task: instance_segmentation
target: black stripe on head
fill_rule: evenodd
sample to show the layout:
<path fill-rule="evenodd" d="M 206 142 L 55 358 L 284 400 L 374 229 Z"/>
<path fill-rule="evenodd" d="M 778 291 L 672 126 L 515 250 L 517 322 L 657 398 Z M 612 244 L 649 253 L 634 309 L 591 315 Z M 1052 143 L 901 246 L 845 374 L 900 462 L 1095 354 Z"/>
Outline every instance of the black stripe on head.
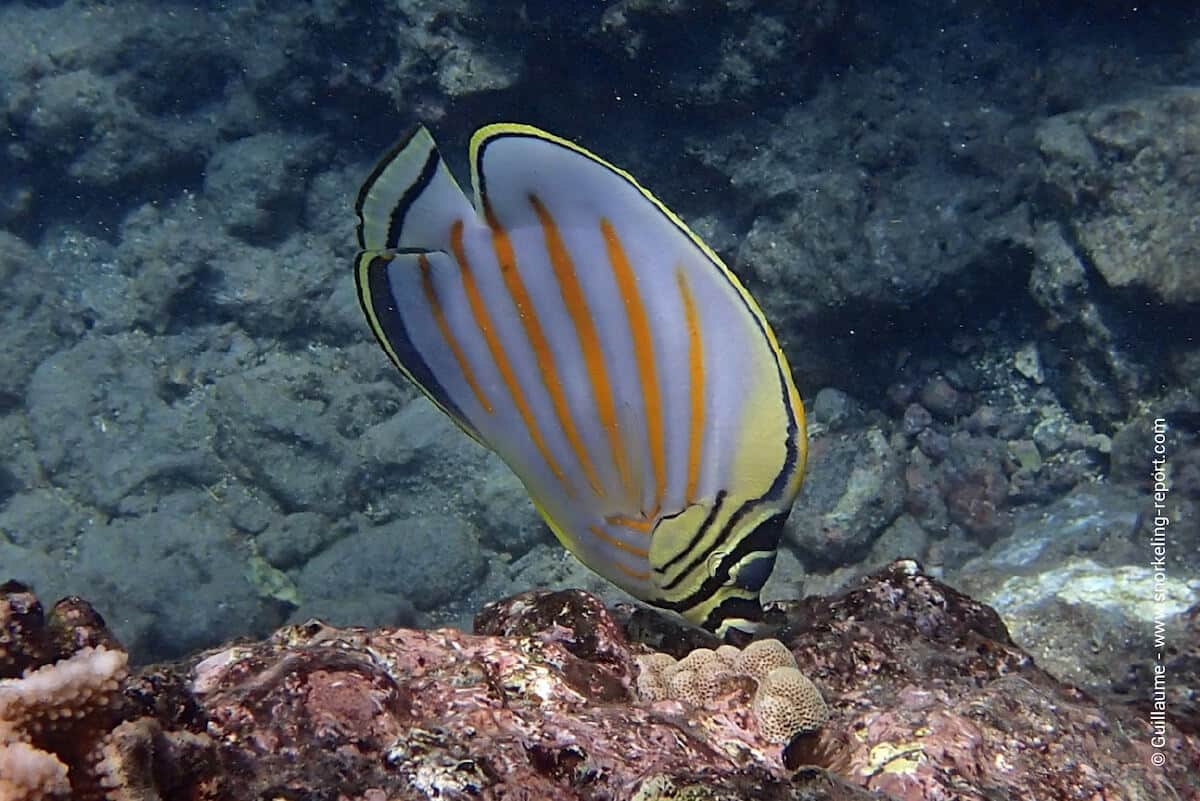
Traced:
<path fill-rule="evenodd" d="M 676 587 L 696 570 L 700 568 L 721 545 L 727 543 L 731 532 L 738 521 L 742 519 L 750 509 L 758 505 L 759 501 L 756 499 L 742 504 L 733 514 L 722 529 L 720 533 L 707 548 L 698 555 L 673 579 L 662 587 L 663 590 L 670 590 Z M 689 543 L 689 547 L 672 559 L 672 562 L 689 552 L 692 543 Z"/>
<path fill-rule="evenodd" d="M 682 560 L 703 537 L 716 518 L 727 495 L 726 490 L 720 490 L 715 497 L 714 504 L 703 521 L 685 547 L 663 565 L 659 567 L 653 567 L 654 571 L 660 574 L 665 574 L 670 567 Z M 668 586 L 673 586 L 675 582 Z"/>
<path fill-rule="evenodd" d="M 707 615 L 701 625 L 707 630 L 716 632 L 722 630 L 722 624 L 728 621 L 746 621 L 750 623 L 750 627 L 739 627 L 735 622 L 732 627 L 745 635 L 753 635 L 754 624 L 762 623 L 764 616 L 764 612 L 758 600 L 739 597 L 730 597 L 723 601 Z M 729 634 L 728 629 L 722 634 L 728 638 Z"/>
<path fill-rule="evenodd" d="M 770 489 L 762 496 L 743 503 L 731 516 L 720 533 L 706 549 L 692 560 L 685 569 L 662 588 L 669 591 L 706 562 L 721 545 L 728 542 L 730 532 L 734 530 L 738 522 L 765 500 L 779 497 L 782 493 L 798 455 L 794 440 L 795 427 L 794 422 L 789 425 L 788 452 L 783 470 L 778 474 Z M 735 551 L 748 541 L 761 542 L 770 542 L 770 528 L 775 520 L 780 517 L 785 520 L 787 515 L 787 510 L 765 521 L 734 547 Z M 782 520 L 774 524 L 774 543 L 768 547 L 750 548 L 750 550 L 776 550 L 782 531 Z"/>
<path fill-rule="evenodd" d="M 378 327 L 371 325 L 372 330 L 385 353 L 389 348 L 399 362 L 395 365 L 411 379 L 428 396 L 461 424 L 466 425 L 466 418 L 434 375 L 430 367 L 413 342 L 398 310 L 389 275 L 389 267 L 393 258 L 378 254 L 364 269 L 356 263 L 355 272 L 360 303 L 368 320 L 376 320 Z M 368 285 L 363 287 L 364 273 Z M 473 436 L 479 436 L 470 430 Z"/>
<path fill-rule="evenodd" d="M 734 584 L 742 589 L 756 593 L 760 592 L 774 569 L 777 556 L 776 550 L 765 553 L 753 553 L 740 563 L 732 568 Z"/>
<path fill-rule="evenodd" d="M 769 518 L 748 534 L 730 551 L 726 553 L 710 576 L 705 579 L 697 590 L 679 601 L 654 601 L 657 606 L 685 614 L 689 610 L 716 596 L 724 586 L 736 585 L 740 582 L 732 580 L 733 569 L 747 559 L 751 554 L 762 553 L 755 560 L 770 557 L 772 562 L 780 541 L 787 512 L 782 512 Z"/>

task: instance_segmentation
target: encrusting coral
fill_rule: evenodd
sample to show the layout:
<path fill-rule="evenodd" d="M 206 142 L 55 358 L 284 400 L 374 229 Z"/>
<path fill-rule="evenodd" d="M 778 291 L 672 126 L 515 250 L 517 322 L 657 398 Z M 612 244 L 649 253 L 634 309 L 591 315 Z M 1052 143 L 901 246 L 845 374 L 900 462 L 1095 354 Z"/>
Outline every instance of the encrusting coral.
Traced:
<path fill-rule="evenodd" d="M 768 739 L 778 742 L 787 742 L 798 734 L 814 731 L 822 726 L 829 716 L 829 710 L 816 686 L 795 667 L 781 666 L 774 668 L 760 680 L 753 704 L 756 719 L 763 733 Z"/>
<path fill-rule="evenodd" d="M 724 694 L 735 692 L 749 680 L 755 686 L 749 708 L 761 734 L 770 742 L 786 744 L 795 737 L 819 729 L 829 717 L 829 710 L 816 686 L 800 672 L 789 649 L 778 640 L 767 639 L 754 642 L 740 650 L 725 644 L 715 650 L 704 648 L 695 649 L 678 661 L 666 654 L 654 653 L 638 657 L 637 692 L 642 699 L 651 702 L 675 699 L 703 708 Z"/>

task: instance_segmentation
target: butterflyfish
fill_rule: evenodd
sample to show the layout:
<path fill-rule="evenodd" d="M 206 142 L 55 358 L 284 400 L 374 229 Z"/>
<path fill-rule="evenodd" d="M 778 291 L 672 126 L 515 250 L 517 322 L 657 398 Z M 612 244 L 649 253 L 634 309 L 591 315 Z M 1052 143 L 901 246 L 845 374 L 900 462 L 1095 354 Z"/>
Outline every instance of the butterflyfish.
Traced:
<path fill-rule="evenodd" d="M 588 567 L 647 603 L 676 613 L 720 635 L 736 638 L 756 630 L 764 617 L 759 594 L 774 566 L 784 521 L 801 484 L 806 456 L 805 413 L 784 355 L 760 307 L 716 253 L 628 173 L 568 140 L 524 124 L 493 124 L 476 131 L 470 143 L 473 201 L 456 184 L 427 129 L 418 127 L 390 150 L 369 175 L 357 198 L 356 290 L 368 323 L 389 359 L 469 435 L 498 454 L 521 480 L 543 518 L 560 542 Z"/>

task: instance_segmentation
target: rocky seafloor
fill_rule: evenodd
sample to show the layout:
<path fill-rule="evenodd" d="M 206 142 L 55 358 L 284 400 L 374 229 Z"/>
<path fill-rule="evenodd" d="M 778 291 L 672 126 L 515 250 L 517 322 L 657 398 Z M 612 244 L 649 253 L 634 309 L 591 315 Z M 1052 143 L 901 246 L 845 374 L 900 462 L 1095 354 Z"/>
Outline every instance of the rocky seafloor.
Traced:
<path fill-rule="evenodd" d="M 194 5 L 129 2 L 17 2 L 0 5 L 0 469 L 0 576 L 30 583 L 43 598 L 82 594 L 103 614 L 135 664 L 174 658 L 318 617 L 332 626 L 460 627 L 485 603 L 530 588 L 582 587 L 613 603 L 621 596 L 566 555 L 540 522 L 515 478 L 405 385 L 369 339 L 352 288 L 353 196 L 376 156 L 416 120 L 429 124 L 461 177 L 470 131 L 495 119 L 531 122 L 580 141 L 633 173 L 704 235 L 751 287 L 780 336 L 811 418 L 810 467 L 768 595 L 780 599 L 826 596 L 901 556 L 998 611 L 1019 647 L 1059 681 L 1134 704 L 1149 699 L 1155 666 L 1168 666 L 1176 714 L 1192 715 L 1200 574 L 1200 20 L 1190 4 L 916 2 L 620 0 L 604 4 L 462 0 Z"/>
<path fill-rule="evenodd" d="M 475 619 L 474 631 L 338 628 L 316 621 L 282 629 L 264 641 L 234 643 L 179 662 L 128 670 L 127 656 L 92 608 L 78 598 L 60 602 L 47 614 L 26 587 L 11 582 L 0 589 L 0 798 L 10 801 L 74 798 L 141 799 L 425 799 L 783 801 L 1082 799 L 1200 799 L 1200 741 L 1195 714 L 1157 723 L 1142 704 L 1092 696 L 1054 678 L 1012 642 L 998 614 L 924 574 L 913 561 L 900 560 L 834 598 L 781 603 L 770 610 L 780 638 L 733 649 L 658 619 L 650 623 L 578 590 L 530 592 L 488 604 Z M 649 665 L 720 665 L 723 653 L 737 667 L 706 689 L 691 681 L 679 693 L 645 693 Z M 764 704 L 762 690 L 780 672 L 806 675 L 801 693 L 785 693 Z M 825 698 L 811 715 L 814 684 Z"/>

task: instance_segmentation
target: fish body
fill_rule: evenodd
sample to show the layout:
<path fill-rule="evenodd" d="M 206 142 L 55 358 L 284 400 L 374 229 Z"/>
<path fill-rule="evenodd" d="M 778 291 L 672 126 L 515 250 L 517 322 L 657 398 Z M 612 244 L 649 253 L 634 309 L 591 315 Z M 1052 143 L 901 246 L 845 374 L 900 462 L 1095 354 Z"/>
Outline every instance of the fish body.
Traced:
<path fill-rule="evenodd" d="M 497 124 L 481 128 L 470 141 L 474 201 L 461 191 L 426 128 L 418 127 L 386 154 L 364 183 L 357 202 L 359 254 L 354 261 L 359 300 L 372 330 L 391 361 L 468 434 L 498 454 L 519 477 L 557 539 L 587 566 L 635 596 L 718 633 L 753 632 L 763 615 L 758 596 L 773 567 L 783 523 L 801 484 L 806 454 L 805 416 L 787 362 L 760 308 L 720 258 L 632 176 L 572 142 L 527 125 Z"/>

